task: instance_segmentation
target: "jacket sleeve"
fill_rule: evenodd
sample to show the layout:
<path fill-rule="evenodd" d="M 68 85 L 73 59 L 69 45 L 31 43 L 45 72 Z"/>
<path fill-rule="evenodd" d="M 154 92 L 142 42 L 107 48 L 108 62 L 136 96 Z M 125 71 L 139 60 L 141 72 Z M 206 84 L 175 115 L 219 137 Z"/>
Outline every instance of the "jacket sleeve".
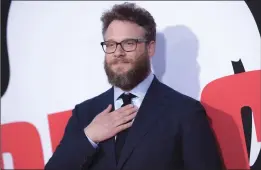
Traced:
<path fill-rule="evenodd" d="M 45 166 L 45 170 L 61 169 L 66 170 L 75 170 L 84 168 L 88 168 L 91 163 L 94 156 L 98 151 L 98 148 L 95 149 L 89 141 L 85 134 L 83 130 L 84 130 L 79 124 L 79 119 L 77 113 L 77 105 L 73 111 L 72 110 L 72 115 L 69 120 L 66 126 L 63 138 L 62 139 L 57 147 L 55 151 Z"/>
<path fill-rule="evenodd" d="M 182 129 L 182 133 L 183 157 L 185 169 L 192 170 L 220 170 L 225 168 L 223 162 L 216 139 L 212 130 L 205 111 L 203 107 L 200 102 L 197 102 L 196 107 L 192 108 L 193 110 L 183 118 L 182 125 L 181 124 Z"/>

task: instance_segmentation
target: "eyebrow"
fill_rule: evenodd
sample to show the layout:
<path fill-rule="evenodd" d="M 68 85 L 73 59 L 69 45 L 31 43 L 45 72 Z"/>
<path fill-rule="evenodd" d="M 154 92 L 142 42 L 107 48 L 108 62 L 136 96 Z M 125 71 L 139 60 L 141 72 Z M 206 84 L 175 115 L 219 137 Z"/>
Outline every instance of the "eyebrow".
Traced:
<path fill-rule="evenodd" d="M 135 37 L 131 37 L 133 38 L 126 38 L 120 41 L 120 42 L 125 40 L 132 39 L 143 39 L 140 37 L 141 38 Z M 103 40 L 106 41 L 110 41 L 119 42 L 112 39 L 107 39 L 109 40 Z"/>

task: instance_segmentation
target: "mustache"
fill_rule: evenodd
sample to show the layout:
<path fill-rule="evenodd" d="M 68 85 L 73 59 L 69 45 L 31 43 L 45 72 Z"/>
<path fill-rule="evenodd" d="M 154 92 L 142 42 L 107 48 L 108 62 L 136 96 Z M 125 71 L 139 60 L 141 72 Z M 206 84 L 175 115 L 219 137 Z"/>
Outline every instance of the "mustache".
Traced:
<path fill-rule="evenodd" d="M 119 58 L 121 59 L 115 59 L 110 62 L 110 66 L 112 64 L 125 63 L 132 63 L 132 60 L 124 58 Z"/>

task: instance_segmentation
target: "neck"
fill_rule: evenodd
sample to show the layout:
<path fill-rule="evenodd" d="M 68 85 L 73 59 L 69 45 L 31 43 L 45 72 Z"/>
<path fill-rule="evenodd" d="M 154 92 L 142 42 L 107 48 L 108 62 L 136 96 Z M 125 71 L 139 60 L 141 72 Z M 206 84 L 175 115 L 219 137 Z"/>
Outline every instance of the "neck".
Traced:
<path fill-rule="evenodd" d="M 125 92 L 129 92 L 135 88 L 136 87 L 142 82 L 151 74 L 151 70 L 149 70 L 145 75 L 144 77 L 140 82 L 136 83 L 137 84 L 133 87 L 130 88 L 126 87 L 128 88 L 121 87 L 117 87 L 119 88 L 123 91 Z"/>

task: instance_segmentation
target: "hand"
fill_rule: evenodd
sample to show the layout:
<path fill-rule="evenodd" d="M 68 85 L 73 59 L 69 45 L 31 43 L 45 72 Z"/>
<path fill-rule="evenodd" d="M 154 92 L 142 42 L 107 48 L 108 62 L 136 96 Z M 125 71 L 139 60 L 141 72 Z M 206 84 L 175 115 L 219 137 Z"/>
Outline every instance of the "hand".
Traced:
<path fill-rule="evenodd" d="M 88 136 L 93 142 L 98 143 L 114 136 L 121 131 L 122 131 L 130 127 L 131 127 L 133 121 L 130 121 L 136 116 L 137 112 L 138 109 L 132 105 L 127 105 L 116 110 L 112 112 L 110 112 L 112 108 L 112 107 L 111 103 L 107 108 L 96 116 L 93 120 L 84 130 L 86 136 Z"/>

